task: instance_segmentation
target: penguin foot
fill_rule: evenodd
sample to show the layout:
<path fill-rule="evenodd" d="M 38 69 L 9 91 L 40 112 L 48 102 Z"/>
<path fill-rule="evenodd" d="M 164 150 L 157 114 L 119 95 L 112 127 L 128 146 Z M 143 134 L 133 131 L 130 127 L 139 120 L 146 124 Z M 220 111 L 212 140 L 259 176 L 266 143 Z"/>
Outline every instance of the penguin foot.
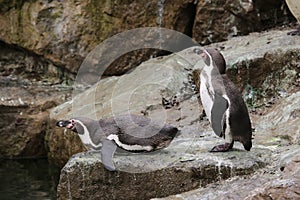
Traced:
<path fill-rule="evenodd" d="M 296 28 L 298 29 L 287 33 L 287 35 L 295 36 L 296 35 L 300 36 L 300 25 Z"/>
<path fill-rule="evenodd" d="M 225 152 L 230 150 L 231 148 L 232 150 L 233 144 L 234 143 L 226 143 L 224 144 L 218 145 L 214 147 L 209 151 L 212 152 Z"/>
<path fill-rule="evenodd" d="M 295 30 L 295 31 L 288 32 L 287 35 L 295 36 L 296 35 L 300 36 L 300 31 L 299 30 Z"/>

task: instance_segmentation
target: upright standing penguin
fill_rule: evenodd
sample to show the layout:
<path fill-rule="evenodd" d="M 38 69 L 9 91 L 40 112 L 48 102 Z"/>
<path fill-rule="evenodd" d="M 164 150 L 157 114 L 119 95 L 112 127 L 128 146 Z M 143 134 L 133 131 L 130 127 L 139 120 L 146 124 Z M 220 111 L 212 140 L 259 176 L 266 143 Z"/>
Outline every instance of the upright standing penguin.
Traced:
<path fill-rule="evenodd" d="M 197 54 L 201 54 L 205 64 L 201 72 L 200 77 L 201 82 L 200 87 L 200 96 L 204 110 L 211 124 L 212 128 L 217 135 L 225 138 L 225 144 L 218 145 L 212 148 L 211 152 L 224 152 L 229 150 L 233 147 L 234 141 L 238 141 L 242 143 L 245 149 L 249 151 L 252 146 L 252 131 L 251 124 L 247 108 L 240 93 L 234 84 L 227 76 L 225 73 L 226 69 L 226 63 L 224 58 L 220 52 L 215 49 L 207 49 L 205 50 L 200 50 L 196 51 Z"/>

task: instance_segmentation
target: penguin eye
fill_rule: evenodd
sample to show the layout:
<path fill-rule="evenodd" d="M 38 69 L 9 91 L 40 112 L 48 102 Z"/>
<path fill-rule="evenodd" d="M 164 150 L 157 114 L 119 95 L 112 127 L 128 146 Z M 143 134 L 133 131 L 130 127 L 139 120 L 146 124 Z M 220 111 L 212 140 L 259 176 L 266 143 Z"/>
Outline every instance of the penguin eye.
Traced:
<path fill-rule="evenodd" d="M 74 119 L 71 119 L 70 121 L 73 125 L 75 123 Z"/>

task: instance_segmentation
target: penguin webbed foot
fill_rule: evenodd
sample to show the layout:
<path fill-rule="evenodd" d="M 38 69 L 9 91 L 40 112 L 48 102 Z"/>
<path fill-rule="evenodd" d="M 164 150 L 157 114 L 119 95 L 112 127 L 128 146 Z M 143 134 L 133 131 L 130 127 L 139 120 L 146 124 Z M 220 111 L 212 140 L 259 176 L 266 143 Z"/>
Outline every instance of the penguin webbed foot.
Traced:
<path fill-rule="evenodd" d="M 226 152 L 230 150 L 231 148 L 232 150 L 233 144 L 234 143 L 224 143 L 226 144 L 221 144 L 213 147 L 210 151 L 211 152 Z"/>
<path fill-rule="evenodd" d="M 295 31 L 288 32 L 287 35 L 295 36 L 296 35 L 300 36 L 300 30 L 293 30 Z"/>

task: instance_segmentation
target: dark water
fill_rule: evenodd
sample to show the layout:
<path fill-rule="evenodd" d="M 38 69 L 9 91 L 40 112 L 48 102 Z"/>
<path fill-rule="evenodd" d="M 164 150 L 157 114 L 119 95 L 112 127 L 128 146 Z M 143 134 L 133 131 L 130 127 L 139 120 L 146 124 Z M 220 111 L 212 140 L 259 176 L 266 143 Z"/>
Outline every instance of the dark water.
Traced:
<path fill-rule="evenodd" d="M 0 200 L 56 200 L 56 190 L 59 178 L 60 171 L 57 167 L 50 165 L 46 159 L 26 159 L 22 160 L 0 160 Z"/>

